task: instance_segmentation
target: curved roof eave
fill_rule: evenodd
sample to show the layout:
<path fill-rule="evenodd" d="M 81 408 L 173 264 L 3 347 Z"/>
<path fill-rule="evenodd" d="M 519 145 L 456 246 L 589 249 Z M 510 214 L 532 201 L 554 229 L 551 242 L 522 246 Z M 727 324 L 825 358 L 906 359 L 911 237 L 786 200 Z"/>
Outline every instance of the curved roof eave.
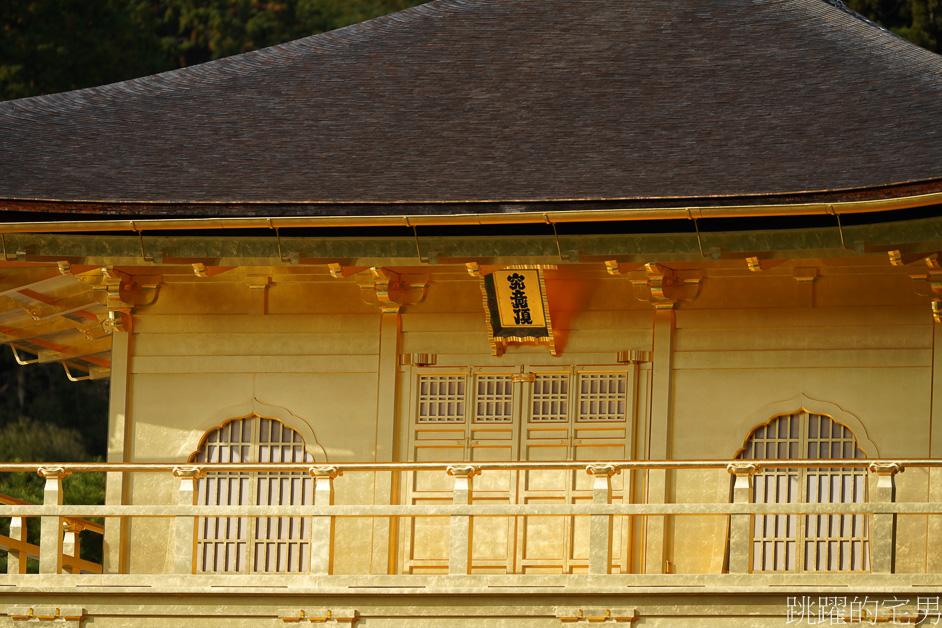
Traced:
<path fill-rule="evenodd" d="M 141 216 L 163 204 L 168 216 L 279 214 L 261 206 L 280 206 L 282 212 L 352 215 L 364 207 L 383 215 L 438 213 L 497 213 L 642 207 L 760 205 L 910 197 L 942 176 L 942 59 L 822 0 L 762 2 L 682 0 L 660 3 L 629 3 L 614 0 L 574 3 L 561 0 L 437 0 L 401 13 L 248 54 L 100 88 L 0 103 L 0 198 L 7 208 L 54 199 L 47 210 L 83 213 L 78 206 Z"/>

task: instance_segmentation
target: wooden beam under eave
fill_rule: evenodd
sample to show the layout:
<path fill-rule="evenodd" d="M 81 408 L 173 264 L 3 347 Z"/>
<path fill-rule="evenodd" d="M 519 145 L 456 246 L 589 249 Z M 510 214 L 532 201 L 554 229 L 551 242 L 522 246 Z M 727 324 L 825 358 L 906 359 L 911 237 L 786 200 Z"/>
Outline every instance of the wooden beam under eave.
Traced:
<path fill-rule="evenodd" d="M 38 357 L 40 363 L 45 363 L 81 359 L 97 366 L 110 367 L 110 361 L 96 356 L 109 352 L 111 347 L 111 336 L 94 340 L 83 340 L 74 346 L 65 346 L 59 345 L 55 348 L 47 348 L 40 350 Z M 39 344 L 34 339 L 33 344 Z"/>
<path fill-rule="evenodd" d="M 38 303 L 34 305 L 29 305 L 27 309 L 34 320 L 44 320 L 66 314 L 73 313 L 87 320 L 98 320 L 94 313 L 86 311 L 90 308 L 103 305 L 104 293 L 97 292 L 91 289 L 86 288 L 78 292 L 64 297 L 53 297 L 39 293 L 31 289 L 18 290 L 13 298 L 19 300 L 19 295 Z"/>
<path fill-rule="evenodd" d="M 10 326 L 0 325 L 0 342 L 13 342 L 27 340 L 72 331 L 77 331 L 85 336 L 103 336 L 105 332 L 97 320 L 83 324 L 78 323 L 70 318 L 62 316 L 22 325 Z"/>
<path fill-rule="evenodd" d="M 61 280 L 63 275 L 57 266 L 42 266 L 31 268 L 3 269 L 11 272 L 4 272 L 5 276 L 0 282 L 0 296 L 6 296 L 25 288 L 39 289 L 44 283 Z"/>

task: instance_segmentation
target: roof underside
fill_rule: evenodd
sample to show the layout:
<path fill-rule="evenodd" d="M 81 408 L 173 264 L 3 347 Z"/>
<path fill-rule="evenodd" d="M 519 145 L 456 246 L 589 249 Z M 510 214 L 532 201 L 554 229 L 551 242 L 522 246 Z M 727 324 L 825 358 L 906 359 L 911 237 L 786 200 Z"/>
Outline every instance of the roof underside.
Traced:
<path fill-rule="evenodd" d="M 543 203 L 562 209 L 580 202 L 627 204 L 658 199 L 708 199 L 709 203 L 880 198 L 942 190 L 942 59 L 822 0 L 438 0 L 394 15 L 249 54 L 105 87 L 0 104 L 0 210 L 31 210 L 30 200 L 52 199 L 35 210 L 200 216 L 259 214 L 252 204 L 264 204 L 264 215 L 347 214 L 355 203 L 366 212 L 408 214 L 468 211 L 467 202 L 495 202 L 487 211 L 517 211 L 503 202 Z M 137 202 L 168 204 L 158 211 L 121 204 Z"/>

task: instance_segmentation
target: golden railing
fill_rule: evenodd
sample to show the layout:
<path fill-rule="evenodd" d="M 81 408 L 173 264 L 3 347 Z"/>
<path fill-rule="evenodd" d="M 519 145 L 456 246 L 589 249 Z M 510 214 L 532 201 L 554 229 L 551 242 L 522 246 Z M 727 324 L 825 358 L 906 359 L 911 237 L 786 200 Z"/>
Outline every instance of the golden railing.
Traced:
<path fill-rule="evenodd" d="M 101 573 L 101 566 L 78 559 L 77 528 L 83 528 L 103 535 L 105 527 L 77 517 L 131 518 L 136 517 L 174 518 L 173 538 L 165 540 L 175 545 L 173 573 L 193 574 L 195 517 L 311 517 L 310 574 L 330 575 L 335 519 L 339 517 L 399 518 L 406 517 L 449 517 L 448 574 L 470 574 L 472 517 L 557 516 L 587 516 L 589 520 L 588 574 L 607 574 L 612 566 L 612 520 L 613 516 L 650 517 L 705 515 L 728 516 L 728 572 L 749 573 L 752 517 L 756 515 L 871 515 L 871 572 L 892 574 L 895 562 L 897 516 L 902 515 L 942 515 L 942 502 L 896 503 L 896 475 L 907 468 L 942 468 L 942 460 L 806 460 L 526 462 L 285 464 L 202 464 L 198 465 L 73 463 L 55 466 L 19 463 L 0 464 L 0 472 L 37 472 L 46 479 L 43 505 L 31 504 L 11 498 L 0 498 L 5 516 L 18 521 L 17 536 L 0 537 L 0 546 L 17 558 L 8 563 L 8 573 L 22 573 L 26 556 L 39 557 L 40 573 L 60 573 L 64 570 Z M 764 469 L 825 468 L 865 470 L 877 479 L 866 503 L 752 503 L 752 478 Z M 473 504 L 473 477 L 492 471 L 538 471 L 557 470 L 583 472 L 591 476 L 591 502 L 558 504 Z M 308 473 L 314 480 L 313 505 L 258 505 L 220 506 L 195 505 L 197 480 L 207 472 Z M 623 472 L 648 473 L 711 469 L 730 472 L 730 503 L 612 503 L 612 476 Z M 451 504 L 334 504 L 334 480 L 343 473 L 410 472 L 416 471 L 439 472 L 452 477 Z M 70 474 L 84 472 L 173 474 L 177 481 L 175 504 L 62 505 L 62 480 Z M 23 518 L 41 517 L 41 545 L 25 543 Z"/>
<path fill-rule="evenodd" d="M 81 547 L 80 533 L 85 530 L 100 535 L 104 535 L 104 525 L 76 517 L 61 517 L 61 524 L 63 536 L 59 567 L 71 573 L 102 573 L 102 565 L 80 558 Z M 39 560 L 41 547 L 27 541 L 27 529 L 24 521 L 25 517 L 10 516 L 9 536 L 0 534 L 0 549 L 8 551 L 7 573 L 27 573 L 27 558 Z M 11 506 L 33 506 L 31 503 L 8 496 L 0 494 L 0 504 Z"/>

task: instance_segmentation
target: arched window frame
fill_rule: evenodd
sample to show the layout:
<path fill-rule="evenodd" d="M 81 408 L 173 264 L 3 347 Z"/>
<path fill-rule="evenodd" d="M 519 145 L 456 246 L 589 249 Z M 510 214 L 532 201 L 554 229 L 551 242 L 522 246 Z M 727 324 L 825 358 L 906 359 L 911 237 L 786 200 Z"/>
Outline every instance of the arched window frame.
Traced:
<path fill-rule="evenodd" d="M 198 517 L 193 570 L 198 573 L 308 572 L 310 563 L 310 517 Z M 243 416 L 231 418 L 204 433 L 197 449 L 189 457 L 190 464 L 211 463 L 265 463 L 272 462 L 315 463 L 316 457 L 309 451 L 301 432 L 276 418 L 262 416 L 253 412 Z M 263 471 L 210 471 L 197 481 L 197 503 L 201 505 L 307 505 L 313 503 L 313 481 L 309 474 L 298 472 Z"/>
<path fill-rule="evenodd" d="M 757 515 L 753 517 L 752 571 L 869 571 L 870 529 L 868 517 L 864 515 Z M 824 413 L 809 412 L 803 405 L 798 411 L 780 413 L 751 430 L 735 457 L 741 459 L 859 459 L 867 457 L 854 431 L 847 425 Z M 754 503 L 829 503 L 866 502 L 868 479 L 864 469 L 857 467 L 823 468 L 765 468 L 754 478 L 753 499 Z"/>

